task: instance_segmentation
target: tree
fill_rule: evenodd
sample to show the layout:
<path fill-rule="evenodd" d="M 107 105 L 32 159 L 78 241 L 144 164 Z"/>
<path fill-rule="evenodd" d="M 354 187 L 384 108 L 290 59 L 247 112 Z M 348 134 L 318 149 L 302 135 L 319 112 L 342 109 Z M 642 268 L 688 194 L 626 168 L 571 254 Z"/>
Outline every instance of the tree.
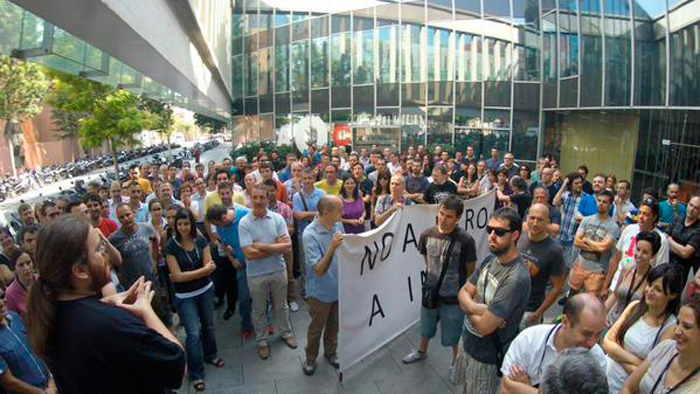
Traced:
<path fill-rule="evenodd" d="M 173 131 L 174 120 L 173 115 L 173 110 L 170 104 L 149 98 L 145 97 L 141 97 L 141 108 L 149 113 L 153 116 L 152 119 L 151 129 L 157 132 L 162 140 L 166 140 L 168 145 L 168 163 L 171 159 L 171 143 L 170 141 Z"/>
<path fill-rule="evenodd" d="M 51 88 L 46 98 L 46 103 L 52 106 L 52 117 L 53 123 L 57 130 L 59 139 L 73 139 L 79 137 L 80 121 L 91 116 L 96 100 L 113 91 L 111 87 L 91 80 L 57 71 L 49 71 L 48 74 L 51 78 Z"/>
<path fill-rule="evenodd" d="M 201 114 L 195 114 L 195 125 L 208 132 L 217 133 L 222 131 L 226 127 L 227 123 Z"/>
<path fill-rule="evenodd" d="M 14 151 L 14 142 L 21 130 L 19 123 L 40 113 L 43 109 L 41 102 L 49 87 L 49 83 L 42 67 L 38 65 L 0 55 L 0 119 L 6 121 L 5 128 L 5 138 L 8 144 L 13 175 L 16 175 Z"/>
<path fill-rule="evenodd" d="M 96 101 L 91 117 L 81 120 L 79 131 L 83 145 L 89 148 L 99 147 L 106 142 L 109 144 L 113 158 L 115 173 L 118 177 L 119 171 L 117 149 L 130 145 L 138 145 L 138 140 L 134 137 L 143 130 L 150 128 L 154 121 L 150 114 L 139 107 L 139 98 L 126 90 L 117 90 Z"/>

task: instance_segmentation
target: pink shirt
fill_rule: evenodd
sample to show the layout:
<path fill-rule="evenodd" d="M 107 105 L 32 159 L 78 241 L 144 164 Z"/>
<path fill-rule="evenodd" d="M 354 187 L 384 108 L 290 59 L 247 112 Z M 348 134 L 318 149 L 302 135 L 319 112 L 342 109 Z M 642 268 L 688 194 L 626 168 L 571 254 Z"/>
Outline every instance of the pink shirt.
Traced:
<path fill-rule="evenodd" d="M 8 309 L 15 312 L 22 317 L 25 315 L 26 309 L 27 290 L 21 285 L 16 278 L 6 289 L 6 300 Z"/>

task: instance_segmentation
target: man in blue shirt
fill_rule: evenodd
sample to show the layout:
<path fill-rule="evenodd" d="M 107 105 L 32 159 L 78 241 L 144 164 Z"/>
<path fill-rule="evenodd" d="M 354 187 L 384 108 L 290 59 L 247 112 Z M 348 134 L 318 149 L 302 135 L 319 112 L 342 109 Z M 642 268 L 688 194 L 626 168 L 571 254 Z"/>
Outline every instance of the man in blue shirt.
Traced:
<path fill-rule="evenodd" d="M 660 212 L 660 217 L 659 226 L 663 229 L 667 228 L 677 220 L 685 220 L 687 208 L 685 204 L 678 199 L 680 190 L 679 185 L 675 183 L 668 184 L 666 195 L 668 198 L 659 204 Z"/>
<path fill-rule="evenodd" d="M 56 394 L 56 386 L 45 364 L 34 354 L 25 329 L 20 317 L 14 312 L 8 312 L 4 290 L 0 289 L 0 390 L 15 393 L 39 393 Z"/>
<path fill-rule="evenodd" d="M 249 191 L 253 208 L 252 213 L 242 218 L 239 227 L 240 246 L 247 261 L 246 270 L 252 303 L 252 314 L 255 333 L 258 344 L 258 354 L 263 359 L 269 358 L 270 349 L 265 333 L 267 300 L 271 302 L 282 340 L 292 349 L 297 348 L 297 343 L 292 333 L 288 315 L 287 292 L 287 271 L 283 254 L 291 252 L 292 246 L 286 223 L 283 217 L 279 214 L 268 210 L 269 205 L 266 188 L 262 185 L 256 185 Z"/>
<path fill-rule="evenodd" d="M 252 338 L 253 330 L 251 311 L 251 300 L 247 282 L 245 266 L 245 257 L 240 246 L 239 233 L 239 226 L 241 219 L 251 211 L 248 208 L 236 205 L 230 208 L 220 205 L 214 205 L 207 213 L 207 220 L 215 226 L 220 242 L 220 248 L 223 253 L 236 270 L 237 294 L 239 306 L 239 311 L 242 321 L 242 334 L 244 339 Z M 229 310 L 231 310 L 229 317 L 233 314 L 234 305 L 229 305 Z"/>
<path fill-rule="evenodd" d="M 320 198 L 318 205 L 319 216 L 306 228 L 303 234 L 303 246 L 305 251 L 307 276 L 306 288 L 307 302 L 311 318 L 307 334 L 306 360 L 303 366 L 303 372 L 307 375 L 314 374 L 322 333 L 324 338 L 324 354 L 326 358 L 336 369 L 339 365 L 337 354 L 338 322 L 338 278 L 336 249 L 343 241 L 343 228 L 340 221 L 343 214 L 342 200 L 336 196 L 327 195 Z"/>
<path fill-rule="evenodd" d="M 302 173 L 301 178 L 301 182 L 302 188 L 293 197 L 293 213 L 294 217 L 298 222 L 298 241 L 301 246 L 302 236 L 305 229 L 317 215 L 317 205 L 320 199 L 325 193 L 323 190 L 314 186 L 315 180 L 314 174 L 309 169 L 305 169 Z M 306 269 L 300 269 L 300 277 L 299 284 L 301 289 L 302 297 L 305 297 L 305 288 L 304 284 L 306 279 Z M 304 252 L 304 248 L 300 246 L 299 251 L 298 261 L 305 262 Z"/>

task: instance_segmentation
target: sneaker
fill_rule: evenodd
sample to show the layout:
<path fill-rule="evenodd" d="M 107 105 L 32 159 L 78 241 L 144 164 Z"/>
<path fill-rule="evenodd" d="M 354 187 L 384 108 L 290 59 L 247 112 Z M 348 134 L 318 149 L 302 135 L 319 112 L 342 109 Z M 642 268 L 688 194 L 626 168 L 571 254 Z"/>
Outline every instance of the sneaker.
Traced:
<path fill-rule="evenodd" d="M 330 356 L 328 355 L 324 355 L 324 356 L 326 359 L 334 368 L 339 369 L 339 360 L 337 355 Z"/>
<path fill-rule="evenodd" d="M 253 336 L 253 331 L 251 330 L 245 330 L 245 328 L 242 332 L 242 336 L 244 340 L 247 340 L 252 338 Z"/>
<path fill-rule="evenodd" d="M 296 340 L 293 336 L 288 336 L 290 337 L 282 338 L 286 345 L 292 349 L 296 349 L 298 346 L 298 344 Z"/>
<path fill-rule="evenodd" d="M 295 313 L 299 311 L 299 306 L 297 302 L 295 301 L 291 301 L 289 304 L 289 308 L 291 311 L 291 312 Z"/>
<path fill-rule="evenodd" d="M 273 325 L 272 324 L 268 324 L 267 330 L 269 335 L 274 335 L 275 331 L 275 329 Z"/>
<path fill-rule="evenodd" d="M 258 353 L 261 359 L 265 360 L 269 358 L 270 354 L 270 347 L 267 345 L 263 345 L 265 346 L 259 346 L 258 349 Z"/>
<path fill-rule="evenodd" d="M 235 311 L 236 310 L 228 309 L 227 309 L 223 315 L 223 319 L 226 321 L 228 320 L 234 315 Z"/>
<path fill-rule="evenodd" d="M 403 358 L 402 361 L 405 364 L 409 364 L 426 359 L 427 359 L 427 355 L 417 350 L 413 350 L 413 351 Z"/>
<path fill-rule="evenodd" d="M 310 376 L 314 374 L 316 367 L 316 361 L 306 360 L 303 366 L 303 373 L 308 376 Z"/>

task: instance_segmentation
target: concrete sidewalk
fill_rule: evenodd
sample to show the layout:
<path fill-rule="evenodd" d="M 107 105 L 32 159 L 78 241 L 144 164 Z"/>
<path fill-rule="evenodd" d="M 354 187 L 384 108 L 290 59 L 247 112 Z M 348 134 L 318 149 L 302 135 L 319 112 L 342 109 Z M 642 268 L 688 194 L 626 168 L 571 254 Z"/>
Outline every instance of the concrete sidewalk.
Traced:
<path fill-rule="evenodd" d="M 310 377 L 303 374 L 302 364 L 305 357 L 306 333 L 310 320 L 305 303 L 301 301 L 298 313 L 290 313 L 292 326 L 300 346 L 294 350 L 288 348 L 276 334 L 270 339 L 271 357 L 262 361 L 257 354 L 255 340 L 242 340 L 239 314 L 226 321 L 222 320 L 223 309 L 215 311 L 217 343 L 220 355 L 226 362 L 225 367 L 219 369 L 206 363 L 206 393 L 219 394 L 299 394 L 312 393 L 317 394 L 350 393 L 363 394 L 462 393 L 462 387 L 451 385 L 449 381 L 449 368 L 451 360 L 451 349 L 441 347 L 439 334 L 431 343 L 428 359 L 411 365 L 402 364 L 401 359 L 417 345 L 419 338 L 419 326 L 414 326 L 344 374 L 341 384 L 337 371 L 320 355 L 316 372 Z M 178 393 L 196 393 L 190 382 L 185 381 Z M 184 329 L 180 327 L 178 333 L 184 344 Z"/>

